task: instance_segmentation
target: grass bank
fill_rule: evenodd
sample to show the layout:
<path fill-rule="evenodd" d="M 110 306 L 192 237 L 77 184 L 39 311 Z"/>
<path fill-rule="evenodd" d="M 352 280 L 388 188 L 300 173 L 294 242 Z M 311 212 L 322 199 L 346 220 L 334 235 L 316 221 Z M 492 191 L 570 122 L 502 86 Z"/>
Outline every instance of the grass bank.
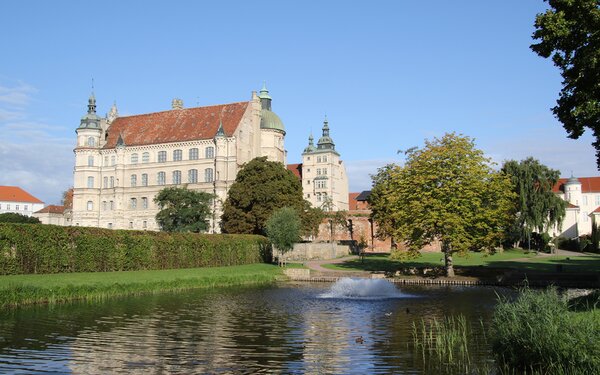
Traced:
<path fill-rule="evenodd" d="M 483 253 L 469 253 L 465 256 L 454 255 L 454 267 L 461 268 L 487 267 L 492 268 L 509 268 L 523 271 L 552 272 L 556 270 L 557 264 L 562 266 L 562 272 L 578 273 L 583 272 L 597 272 L 600 268 L 600 255 L 589 255 L 573 257 L 561 256 L 540 256 L 535 253 L 517 249 L 511 249 L 491 255 Z M 423 252 L 419 258 L 402 260 L 392 259 L 386 254 L 367 255 L 363 261 L 356 259 L 337 264 L 328 264 L 322 266 L 325 268 L 336 270 L 357 271 L 373 271 L 394 272 L 400 269 L 410 267 L 440 267 L 444 266 L 443 254 L 439 253 Z"/>
<path fill-rule="evenodd" d="M 52 274 L 40 275 L 16 275 L 0 276 L 0 308 L 40 303 L 58 303 L 73 300 L 102 300 L 110 297 L 192 289 L 249 284 L 264 284 L 273 282 L 282 275 L 281 269 L 275 265 L 265 264 L 253 264 L 236 266 L 162 270 Z"/>

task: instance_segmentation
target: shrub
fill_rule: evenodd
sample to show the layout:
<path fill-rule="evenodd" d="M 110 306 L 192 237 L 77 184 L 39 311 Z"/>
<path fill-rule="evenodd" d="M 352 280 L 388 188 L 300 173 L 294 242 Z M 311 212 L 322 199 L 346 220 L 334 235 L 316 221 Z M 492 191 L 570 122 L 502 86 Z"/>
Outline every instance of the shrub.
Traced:
<path fill-rule="evenodd" d="M 500 365 L 521 371 L 545 373 L 586 374 L 600 373 L 600 334 L 600 310 L 593 310 L 582 313 L 569 312 L 567 300 L 558 295 L 556 289 L 551 288 L 541 292 L 524 289 L 514 302 L 501 300 L 495 311 L 492 323 L 493 336 L 493 347 Z"/>
<path fill-rule="evenodd" d="M 237 265 L 263 262 L 268 261 L 269 245 L 265 237 L 253 235 L 220 235 L 113 230 L 95 228 L 73 227 L 64 227 L 48 225 L 12 224 L 0 223 L 0 274 L 20 274 L 111 271 L 186 268 Z"/>

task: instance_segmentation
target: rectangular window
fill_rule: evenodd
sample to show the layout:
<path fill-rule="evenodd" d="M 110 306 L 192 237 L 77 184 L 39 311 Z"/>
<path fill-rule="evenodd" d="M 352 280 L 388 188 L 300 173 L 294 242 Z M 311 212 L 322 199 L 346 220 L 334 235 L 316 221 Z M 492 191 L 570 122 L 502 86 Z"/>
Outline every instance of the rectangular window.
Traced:
<path fill-rule="evenodd" d="M 205 158 L 214 158 L 214 147 L 210 146 L 205 149 Z"/>
<path fill-rule="evenodd" d="M 147 221 L 143 221 L 142 226 L 143 228 L 147 228 Z"/>
<path fill-rule="evenodd" d="M 214 179 L 213 170 L 212 168 L 208 168 L 206 169 L 205 170 L 205 182 L 213 182 Z"/>
<path fill-rule="evenodd" d="M 109 204 L 110 209 L 111 211 L 114 210 L 114 201 L 110 201 Z"/>
<path fill-rule="evenodd" d="M 146 197 L 142 197 L 142 207 L 143 209 L 147 209 L 148 207 L 148 198 Z"/>
<path fill-rule="evenodd" d="M 108 188 L 108 177 L 104 177 L 103 180 L 103 186 L 104 188 Z"/>
<path fill-rule="evenodd" d="M 317 163 L 320 163 L 322 159 L 321 158 L 319 155 L 317 158 Z"/>
<path fill-rule="evenodd" d="M 108 156 L 105 156 L 104 159 L 104 166 L 108 166 L 109 164 L 108 159 L 109 161 Z"/>
<path fill-rule="evenodd" d="M 172 178 L 173 184 L 177 185 L 181 184 L 181 171 L 177 170 L 174 170 L 172 174 Z"/>
<path fill-rule="evenodd" d="M 583 204 L 583 205 L 587 205 L 588 203 L 588 197 L 585 195 L 582 196 Z"/>
<path fill-rule="evenodd" d="M 112 223 L 108 223 L 107 227 L 109 228 L 107 229 L 112 229 L 113 225 Z"/>
<path fill-rule="evenodd" d="M 20 208 L 20 206 L 21 205 L 17 204 L 15 209 L 18 211 Z"/>
<path fill-rule="evenodd" d="M 130 221 L 129 224 L 129 228 L 132 229 L 133 227 L 133 222 Z"/>
<path fill-rule="evenodd" d="M 166 173 L 164 172 L 158 172 L 157 177 L 157 184 L 160 185 L 165 185 L 165 181 Z"/>
<path fill-rule="evenodd" d="M 93 188 L 94 186 L 94 177 L 90 176 L 88 176 L 87 181 L 87 187 L 89 188 Z"/>
<path fill-rule="evenodd" d="M 189 151 L 189 160 L 198 160 L 199 153 L 198 152 L 198 148 L 191 148 Z"/>
<path fill-rule="evenodd" d="M 132 176 L 131 174 L 131 187 L 136 187 L 137 185 L 137 175 L 133 174 Z"/>
<path fill-rule="evenodd" d="M 109 187 L 112 188 L 114 188 L 114 176 L 111 176 L 110 179 L 110 183 Z"/>
<path fill-rule="evenodd" d="M 131 164 L 137 164 L 138 162 L 138 155 L 139 154 L 135 153 L 131 155 Z"/>
<path fill-rule="evenodd" d="M 148 186 L 148 175 L 146 174 L 142 174 L 141 177 L 141 182 L 142 186 Z"/>
<path fill-rule="evenodd" d="M 114 166 L 116 163 L 116 156 L 111 156 L 111 166 Z"/>
<path fill-rule="evenodd" d="M 150 157 L 149 153 L 148 152 L 144 152 L 142 155 L 142 163 L 149 163 Z"/>
<path fill-rule="evenodd" d="M 137 207 L 137 199 L 135 198 L 131 198 L 130 201 L 130 208 L 132 209 L 136 209 Z"/>
<path fill-rule="evenodd" d="M 87 209 L 88 211 L 92 211 L 93 209 L 93 203 L 92 201 L 88 201 L 87 204 Z"/>
<path fill-rule="evenodd" d="M 181 161 L 182 159 L 182 150 L 174 150 L 173 153 L 173 161 Z"/>
<path fill-rule="evenodd" d="M 317 175 L 321 175 L 321 170 L 319 167 L 317 170 Z"/>
<path fill-rule="evenodd" d="M 316 198 L 317 202 L 321 202 L 321 193 L 316 193 Z"/>
<path fill-rule="evenodd" d="M 159 163 L 163 163 L 167 161 L 167 152 L 165 151 L 159 151 L 158 154 L 158 161 Z"/>
<path fill-rule="evenodd" d="M 94 165 L 94 157 L 92 156 L 88 156 L 88 165 L 89 167 L 93 167 Z"/>
<path fill-rule="evenodd" d="M 327 175 L 327 168 L 323 168 L 322 173 L 323 175 Z"/>
<path fill-rule="evenodd" d="M 327 156 L 323 156 L 323 162 L 327 162 Z"/>
<path fill-rule="evenodd" d="M 28 211 L 28 205 L 24 205 L 24 210 L 27 211 Z"/>
<path fill-rule="evenodd" d="M 104 201 L 102 203 L 102 210 L 105 211 L 107 210 L 107 203 L 108 202 Z"/>
<path fill-rule="evenodd" d="M 196 169 L 190 169 L 188 172 L 188 182 L 191 183 L 197 183 L 198 181 L 198 170 Z"/>
<path fill-rule="evenodd" d="M 10 204 L 7 204 L 7 210 L 10 210 Z"/>

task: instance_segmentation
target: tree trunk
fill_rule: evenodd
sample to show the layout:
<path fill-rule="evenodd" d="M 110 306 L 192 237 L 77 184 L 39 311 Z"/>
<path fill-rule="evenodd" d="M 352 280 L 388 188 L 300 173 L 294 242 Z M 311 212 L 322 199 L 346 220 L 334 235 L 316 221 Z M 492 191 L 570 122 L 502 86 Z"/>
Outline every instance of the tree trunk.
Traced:
<path fill-rule="evenodd" d="M 445 242 L 444 242 L 442 246 L 442 249 L 444 253 L 445 264 L 446 270 L 446 276 L 449 277 L 454 277 L 455 275 L 453 266 L 453 262 L 451 245 Z"/>

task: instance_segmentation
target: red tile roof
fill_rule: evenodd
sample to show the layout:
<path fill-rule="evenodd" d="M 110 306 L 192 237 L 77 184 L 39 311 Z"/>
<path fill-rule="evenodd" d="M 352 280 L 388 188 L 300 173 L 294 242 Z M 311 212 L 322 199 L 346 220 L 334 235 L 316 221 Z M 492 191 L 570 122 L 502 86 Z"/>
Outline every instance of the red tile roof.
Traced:
<path fill-rule="evenodd" d="M 36 213 L 42 213 L 59 214 L 63 214 L 64 212 L 65 207 L 61 205 L 49 205 L 44 208 L 35 212 Z"/>
<path fill-rule="evenodd" d="M 301 181 L 302 177 L 302 165 L 301 163 L 299 164 L 289 164 L 286 166 L 288 170 L 292 171 Z"/>
<path fill-rule="evenodd" d="M 176 109 L 167 111 L 116 118 L 109 128 L 107 142 L 104 148 L 114 148 L 120 135 L 126 146 L 144 145 L 195 140 L 200 139 L 209 139 L 215 136 L 221 120 L 226 135 L 231 136 L 237 128 L 250 102 L 241 102 L 237 103 L 184 109 Z"/>
<path fill-rule="evenodd" d="M 580 181 L 582 189 L 582 193 L 596 193 L 594 192 L 600 193 L 600 177 L 579 177 L 578 180 Z M 557 193 L 564 192 L 564 185 L 570 178 L 561 178 L 558 182 L 553 188 L 553 192 Z"/>
<path fill-rule="evenodd" d="M 594 213 L 600 213 L 600 206 L 598 207 L 593 211 L 591 212 Z"/>
<path fill-rule="evenodd" d="M 43 202 L 25 191 L 19 187 L 11 186 L 0 186 L 0 201 L 18 202 L 39 203 L 43 203 Z"/>
<path fill-rule="evenodd" d="M 358 203 L 356 199 L 358 197 L 360 193 L 359 192 L 355 192 L 353 193 L 349 193 L 348 202 L 349 200 L 349 210 L 357 210 L 357 203 Z"/>

